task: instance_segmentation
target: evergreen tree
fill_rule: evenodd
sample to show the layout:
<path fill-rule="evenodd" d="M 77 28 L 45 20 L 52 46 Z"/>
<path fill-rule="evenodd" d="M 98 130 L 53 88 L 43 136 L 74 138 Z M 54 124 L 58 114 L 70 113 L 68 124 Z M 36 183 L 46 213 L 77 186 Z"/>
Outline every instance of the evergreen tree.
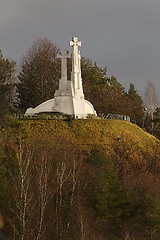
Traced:
<path fill-rule="evenodd" d="M 111 78 L 107 78 L 107 82 L 109 90 L 114 91 L 116 91 L 122 94 L 124 93 L 124 88 L 121 83 L 120 84 L 114 76 L 109 77 Z"/>
<path fill-rule="evenodd" d="M 144 109 L 143 102 L 141 96 L 138 94 L 136 89 L 135 88 L 134 84 L 131 83 L 130 86 L 127 96 L 128 98 L 128 107 L 129 105 L 128 111 L 128 115 L 130 115 L 131 119 L 135 121 L 139 126 L 142 126 L 142 122 Z"/>
<path fill-rule="evenodd" d="M 140 97 L 137 92 L 137 90 L 135 90 L 135 87 L 133 83 L 131 83 L 128 91 L 128 97 L 131 99 L 139 98 L 137 99 L 141 98 Z"/>
<path fill-rule="evenodd" d="M 82 76 L 84 92 L 85 98 L 91 102 L 94 106 L 98 114 L 109 113 L 118 113 L 123 114 L 123 111 L 121 111 L 120 104 L 122 104 L 122 98 L 125 97 L 124 94 L 124 88 L 117 80 L 114 76 L 110 77 L 107 76 L 107 69 L 106 67 L 102 68 L 97 65 L 97 64 L 92 62 L 90 59 L 86 58 L 82 58 Z"/>
<path fill-rule="evenodd" d="M 0 100 L 1 110 L 1 114 L 3 114 L 7 112 L 10 112 L 13 108 L 14 107 L 15 89 L 16 82 L 15 81 L 15 62 L 4 57 L 1 51 L 0 52 Z"/>
<path fill-rule="evenodd" d="M 82 76 L 84 92 L 85 96 L 88 96 L 89 98 L 89 93 L 98 92 L 104 88 L 106 82 L 107 76 L 106 78 L 107 69 L 106 67 L 104 68 L 99 67 L 96 63 L 91 61 L 90 59 L 86 58 L 83 57 L 82 60 L 81 65 L 82 63 Z"/>

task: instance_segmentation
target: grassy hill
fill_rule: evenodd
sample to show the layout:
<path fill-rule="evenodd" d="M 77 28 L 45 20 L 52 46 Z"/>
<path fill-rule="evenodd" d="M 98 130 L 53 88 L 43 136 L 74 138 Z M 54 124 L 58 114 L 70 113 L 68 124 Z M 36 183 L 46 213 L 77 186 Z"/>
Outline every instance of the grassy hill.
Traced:
<path fill-rule="evenodd" d="M 160 194 L 159 188 L 160 180 L 160 143 L 158 139 L 144 131 L 136 125 L 129 122 L 118 120 L 95 119 L 66 121 L 58 120 L 26 120 L 8 119 L 3 125 L 0 135 L 0 159 L 1 163 L 0 174 L 0 201 L 1 211 L 6 219 L 6 232 L 11 239 L 13 238 L 13 226 L 14 226 L 16 237 L 24 235 L 24 239 L 34 239 L 40 236 L 39 239 L 58 239 L 73 240 L 82 239 L 86 240 L 91 239 L 95 240 L 100 239 L 110 239 L 114 240 L 123 239 L 128 236 L 139 240 L 145 237 L 153 237 L 153 232 L 155 239 L 159 239 L 160 214 L 160 204 L 159 200 Z"/>
<path fill-rule="evenodd" d="M 126 141 L 129 147 L 136 144 L 137 148 L 144 150 L 150 145 L 156 145 L 160 142 L 156 138 L 140 128 L 137 125 L 130 122 L 118 120 L 111 120 L 100 119 L 96 120 L 74 120 L 70 121 L 52 120 L 30 120 L 22 121 L 22 125 L 25 130 L 29 133 L 29 135 L 43 134 L 47 133 L 54 137 L 55 141 L 59 138 L 69 138 L 67 140 L 75 143 L 85 149 L 89 149 L 95 145 L 101 145 L 105 148 L 112 148 L 113 144 L 119 142 Z"/>

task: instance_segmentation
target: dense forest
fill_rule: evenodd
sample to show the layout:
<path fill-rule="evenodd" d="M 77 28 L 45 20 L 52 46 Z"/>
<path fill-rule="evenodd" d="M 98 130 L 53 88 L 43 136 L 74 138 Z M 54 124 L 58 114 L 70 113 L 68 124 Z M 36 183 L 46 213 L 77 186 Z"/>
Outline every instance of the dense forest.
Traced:
<path fill-rule="evenodd" d="M 132 240 L 153 239 L 158 240 L 160 236 L 160 204 L 159 200 L 160 194 L 159 190 L 160 178 L 160 143 L 158 139 L 151 135 L 147 131 L 153 134 L 156 127 L 158 137 L 159 108 L 155 113 L 158 120 L 155 124 L 152 117 L 144 111 L 144 104 L 132 82 L 127 92 L 115 76 L 107 77 L 107 67 L 102 68 L 88 58 L 82 57 L 82 72 L 83 86 L 85 98 L 93 104 L 100 118 L 81 120 L 68 119 L 62 120 L 30 119 L 17 119 L 15 115 L 24 113 L 28 107 L 35 107 L 42 102 L 54 97 L 54 93 L 58 86 L 60 75 L 60 61 L 55 57 L 60 50 L 57 45 L 46 39 L 38 39 L 21 60 L 21 66 L 17 73 L 16 63 L 0 54 L 0 167 L 0 229 L 2 220 L 4 220 L 4 226 L 2 231 L 9 239 L 18 240 L 86 240 L 90 239 L 97 240 Z M 130 116 L 131 122 L 116 120 L 101 119 L 100 116 L 112 113 Z M 70 79 L 71 63 L 68 59 L 68 79 Z M 143 131 L 140 127 L 146 128 Z"/>

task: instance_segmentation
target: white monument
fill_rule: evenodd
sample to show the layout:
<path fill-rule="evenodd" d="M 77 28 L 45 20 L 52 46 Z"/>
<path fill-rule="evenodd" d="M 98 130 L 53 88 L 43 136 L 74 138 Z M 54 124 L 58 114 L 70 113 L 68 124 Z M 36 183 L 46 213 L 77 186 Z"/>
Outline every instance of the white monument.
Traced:
<path fill-rule="evenodd" d="M 88 115 L 92 115 L 96 116 L 96 112 L 94 109 L 93 105 L 88 101 L 84 99 L 83 88 L 82 84 L 81 71 L 81 56 L 78 47 L 81 46 L 81 42 L 79 42 L 77 37 L 74 37 L 70 42 L 70 46 L 72 46 L 72 56 L 71 54 L 72 61 L 72 65 L 71 80 L 67 80 L 67 58 L 70 58 L 70 56 L 66 50 L 62 51 L 61 53 L 56 56 L 61 59 L 61 78 L 59 82 L 59 89 L 55 91 L 54 98 L 46 101 L 42 103 L 35 108 L 28 108 L 25 114 L 27 116 L 31 116 L 44 112 L 58 112 L 71 115 L 75 117 L 81 119 L 81 118 L 85 119 Z"/>

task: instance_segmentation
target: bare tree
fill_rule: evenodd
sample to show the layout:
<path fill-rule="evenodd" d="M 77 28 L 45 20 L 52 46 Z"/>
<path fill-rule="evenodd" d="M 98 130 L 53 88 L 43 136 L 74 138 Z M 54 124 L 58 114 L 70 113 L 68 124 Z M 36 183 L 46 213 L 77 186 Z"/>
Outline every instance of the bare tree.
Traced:
<path fill-rule="evenodd" d="M 39 153 L 37 157 L 37 159 L 34 164 L 34 170 L 36 182 L 36 186 L 37 190 L 36 192 L 38 197 L 37 210 L 38 211 L 37 218 L 37 223 L 36 221 L 37 229 L 37 236 L 35 236 L 35 240 L 44 239 L 43 237 L 47 227 L 48 223 L 49 222 L 45 221 L 45 213 L 49 199 L 50 199 L 52 193 L 51 188 L 49 185 L 51 170 L 51 159 L 50 157 L 44 149 L 42 149 Z"/>
<path fill-rule="evenodd" d="M 22 139 L 20 138 L 17 149 L 17 156 L 15 160 L 15 168 L 13 173 L 13 171 L 9 171 L 9 179 L 11 184 L 11 188 L 13 193 L 14 202 L 15 202 L 14 206 L 15 207 L 11 206 L 11 209 L 14 213 L 16 220 L 15 219 L 15 224 L 13 224 L 17 238 L 21 240 L 27 240 L 30 235 L 31 230 L 30 227 L 32 210 L 34 206 L 33 201 L 32 203 L 33 195 L 30 188 L 31 186 L 31 164 L 33 157 L 33 150 L 28 147 L 24 146 Z M 16 225 L 17 220 L 18 222 Z"/>
<path fill-rule="evenodd" d="M 157 108 L 158 104 L 158 98 L 157 96 L 155 87 L 153 82 L 152 81 L 148 81 L 148 82 L 145 93 L 144 97 L 144 101 L 149 113 L 155 112 L 153 111 Z"/>
<path fill-rule="evenodd" d="M 60 63 L 56 56 L 59 50 L 57 46 L 47 39 L 45 38 L 43 39 L 39 39 L 33 43 L 32 47 L 29 49 L 27 54 L 23 57 L 21 67 L 22 69 L 19 74 L 19 80 L 20 82 L 18 86 L 20 103 L 19 104 L 21 110 L 25 110 L 29 107 L 35 107 L 39 104 L 49 99 L 54 97 L 54 93 L 58 86 L 59 79 L 60 75 Z"/>
<path fill-rule="evenodd" d="M 144 99 L 145 105 L 147 108 L 147 112 L 149 115 L 151 122 L 151 128 L 150 126 L 151 130 L 150 131 L 152 132 L 154 128 L 154 123 L 153 121 L 154 117 L 154 113 L 156 109 L 158 106 L 158 98 L 157 96 L 155 87 L 153 82 L 152 81 L 148 81 L 148 82 L 144 96 Z"/>

